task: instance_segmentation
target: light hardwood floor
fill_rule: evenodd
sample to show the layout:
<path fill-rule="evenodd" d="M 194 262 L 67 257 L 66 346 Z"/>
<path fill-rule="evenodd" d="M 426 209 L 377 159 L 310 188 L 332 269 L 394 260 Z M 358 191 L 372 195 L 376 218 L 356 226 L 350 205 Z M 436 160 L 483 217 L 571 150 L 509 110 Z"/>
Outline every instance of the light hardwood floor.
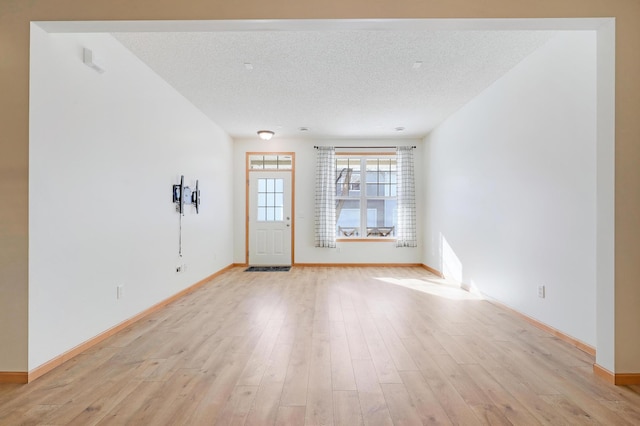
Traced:
<path fill-rule="evenodd" d="M 640 425 L 640 387 L 615 387 L 592 375 L 593 358 L 492 304 L 448 286 L 421 268 L 341 268 L 295 267 L 289 272 L 245 272 L 237 267 L 162 310 L 147 317 L 28 385 L 0 385 L 0 425 L 214 425 L 358 425 L 481 424 L 554 425 L 575 424 Z"/>

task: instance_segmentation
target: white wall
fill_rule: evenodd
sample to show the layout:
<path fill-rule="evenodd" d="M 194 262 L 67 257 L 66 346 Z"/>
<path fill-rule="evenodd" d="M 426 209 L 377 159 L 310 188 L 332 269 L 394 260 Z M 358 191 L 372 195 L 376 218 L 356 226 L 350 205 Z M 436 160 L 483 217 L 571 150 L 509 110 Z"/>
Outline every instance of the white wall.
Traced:
<path fill-rule="evenodd" d="M 616 348 L 616 341 L 623 343 L 628 339 L 616 339 L 616 327 L 620 331 L 625 329 L 624 324 L 630 324 L 631 335 L 637 332 L 636 323 L 628 315 L 628 311 L 620 310 L 626 321 L 616 324 L 615 245 L 615 81 L 615 19 L 609 18 L 607 22 L 599 27 L 597 33 L 597 163 L 597 187 L 596 191 L 597 201 L 596 270 L 597 289 L 596 294 L 597 344 L 596 363 L 612 372 L 625 371 L 616 368 L 615 356 L 631 354 L 632 360 L 637 358 L 632 355 L 638 351 Z M 635 371 L 632 368 L 626 371 Z"/>
<path fill-rule="evenodd" d="M 596 45 L 595 32 L 566 32 L 552 39 L 433 131 L 425 140 L 424 160 L 427 168 L 425 254 L 425 263 L 501 302 L 591 345 L 596 343 L 595 293 L 596 289 Z M 537 285 L 546 285 L 546 299 L 537 298 Z"/>
<path fill-rule="evenodd" d="M 235 198 L 234 205 L 236 218 L 246 218 L 245 196 L 246 192 L 245 178 L 246 160 L 246 152 L 295 152 L 295 248 L 294 259 L 295 263 L 421 263 L 423 242 L 419 241 L 418 248 L 396 248 L 393 242 L 338 242 L 336 249 L 318 248 L 314 247 L 314 211 L 316 152 L 313 145 L 356 146 L 381 146 L 416 145 L 415 159 L 417 203 L 418 215 L 422 210 L 422 192 L 421 141 L 409 139 L 389 140 L 342 140 L 280 139 L 276 137 L 267 143 L 257 139 L 239 139 L 234 142 L 234 190 Z M 237 220 L 234 225 L 235 244 L 234 261 L 238 263 L 245 263 L 245 220 Z M 422 228 L 420 224 L 418 231 L 422 234 Z"/>
<path fill-rule="evenodd" d="M 232 141 L 225 133 L 108 34 L 49 34 L 32 24 L 31 38 L 29 224 L 29 370 L 33 369 L 96 335 L 223 268 L 233 262 L 232 209 Z M 192 185 L 199 179 L 202 191 L 201 211 L 198 216 L 190 205 L 183 218 L 183 261 L 178 257 L 179 219 L 171 199 L 171 185 L 179 182 L 180 174 L 184 174 L 187 184 Z M 90 47 L 102 61 L 107 72 L 99 74 L 82 63 L 82 47 Z M 116 285 L 124 285 L 124 297 L 117 301 Z M 187 265 L 185 273 L 176 273 L 175 268 L 180 262 Z"/>

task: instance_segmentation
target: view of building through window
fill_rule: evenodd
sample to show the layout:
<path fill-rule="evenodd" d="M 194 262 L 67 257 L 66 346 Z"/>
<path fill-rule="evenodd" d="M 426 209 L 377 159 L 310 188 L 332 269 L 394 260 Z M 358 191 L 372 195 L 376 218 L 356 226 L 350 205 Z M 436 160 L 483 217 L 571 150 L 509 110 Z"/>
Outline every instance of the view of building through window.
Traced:
<path fill-rule="evenodd" d="M 350 155 L 336 155 L 336 238 L 367 238 L 394 237 L 395 229 L 397 214 L 396 191 L 396 155 L 369 155 L 360 156 Z"/>

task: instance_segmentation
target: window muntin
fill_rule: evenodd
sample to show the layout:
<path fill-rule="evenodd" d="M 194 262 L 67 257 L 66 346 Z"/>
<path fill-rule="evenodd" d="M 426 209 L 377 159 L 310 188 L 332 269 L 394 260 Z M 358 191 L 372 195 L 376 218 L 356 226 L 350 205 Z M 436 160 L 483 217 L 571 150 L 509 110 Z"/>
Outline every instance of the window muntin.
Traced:
<path fill-rule="evenodd" d="M 393 238 L 395 234 L 395 227 L 397 216 L 396 192 L 397 188 L 396 174 L 397 166 L 395 155 L 343 155 L 337 154 L 336 159 L 336 234 L 337 238 Z"/>
<path fill-rule="evenodd" d="M 359 197 L 360 191 L 360 173 L 361 161 L 357 158 L 344 158 L 336 157 L 336 197 Z"/>
<path fill-rule="evenodd" d="M 396 170 L 396 160 L 394 156 L 393 158 L 366 158 L 366 186 L 367 196 L 375 197 L 377 196 L 392 197 L 396 197 L 396 181 L 397 177 Z"/>
<path fill-rule="evenodd" d="M 293 164 L 292 155 L 283 155 L 269 154 L 265 155 L 261 154 L 251 154 L 249 157 L 249 168 L 252 170 L 291 170 Z"/>
<path fill-rule="evenodd" d="M 264 222 L 283 221 L 284 203 L 284 179 L 280 178 L 258 178 L 257 221 Z"/>

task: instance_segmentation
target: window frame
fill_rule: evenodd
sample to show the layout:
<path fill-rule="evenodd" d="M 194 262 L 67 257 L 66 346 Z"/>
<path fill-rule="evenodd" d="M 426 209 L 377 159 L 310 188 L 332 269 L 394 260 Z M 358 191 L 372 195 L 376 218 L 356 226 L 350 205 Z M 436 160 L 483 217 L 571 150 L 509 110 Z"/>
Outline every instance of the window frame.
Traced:
<path fill-rule="evenodd" d="M 395 151 L 391 152 L 336 152 L 336 173 L 340 173 L 337 166 L 339 159 L 350 158 L 355 158 L 359 159 L 360 167 L 360 193 L 358 197 L 347 197 L 340 195 L 336 192 L 336 202 L 343 200 L 359 200 L 360 222 L 359 230 L 367 229 L 367 210 L 366 206 L 368 200 L 397 200 L 397 186 L 396 189 L 396 196 L 367 196 L 367 172 L 366 168 L 367 160 L 374 159 L 380 159 L 392 157 L 395 159 L 397 155 Z M 343 236 L 336 236 L 336 241 L 343 242 L 396 242 L 395 234 L 396 230 L 394 228 L 393 235 L 387 236 L 361 236 L 363 235 L 349 237 Z M 336 214 L 336 223 L 339 217 Z M 394 185 L 398 182 L 390 182 Z"/>

